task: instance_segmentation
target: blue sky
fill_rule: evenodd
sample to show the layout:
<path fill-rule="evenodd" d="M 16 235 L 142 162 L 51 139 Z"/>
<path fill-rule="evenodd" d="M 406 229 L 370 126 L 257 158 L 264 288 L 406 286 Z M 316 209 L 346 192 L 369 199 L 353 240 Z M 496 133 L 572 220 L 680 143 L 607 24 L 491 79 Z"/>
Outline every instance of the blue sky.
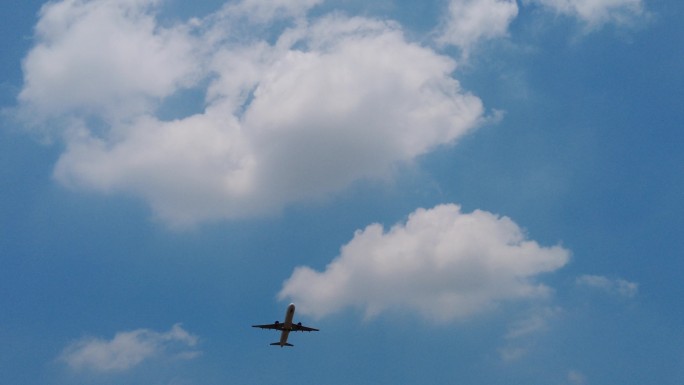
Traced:
<path fill-rule="evenodd" d="M 10 1 L 3 8 L 0 96 L 0 375 L 7 384 L 220 384 L 309 383 L 344 384 L 681 384 L 684 380 L 684 261 L 684 154 L 684 92 L 683 3 L 672 0 L 449 0 L 427 2 L 332 0 L 262 1 L 96 0 Z M 268 347 L 279 335 L 249 326 L 281 320 L 289 302 L 297 303 L 297 319 L 321 332 L 291 335 L 292 349 Z"/>

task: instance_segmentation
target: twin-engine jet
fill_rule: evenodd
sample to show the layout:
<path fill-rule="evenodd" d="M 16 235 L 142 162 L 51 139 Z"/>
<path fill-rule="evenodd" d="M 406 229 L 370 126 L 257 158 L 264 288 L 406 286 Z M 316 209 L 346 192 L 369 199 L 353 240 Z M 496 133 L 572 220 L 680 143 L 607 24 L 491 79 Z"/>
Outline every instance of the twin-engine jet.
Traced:
<path fill-rule="evenodd" d="M 305 331 L 309 332 L 314 331 L 319 331 L 319 329 L 304 326 L 300 323 L 293 323 L 293 318 L 295 311 L 295 306 L 292 302 L 287 308 L 284 322 L 282 323 L 277 321 L 273 324 L 255 325 L 251 327 L 266 329 L 281 330 L 281 336 L 279 342 L 270 343 L 270 345 L 283 347 L 284 346 L 288 346 L 292 347 L 293 345 L 287 342 L 288 336 L 291 331 Z"/>

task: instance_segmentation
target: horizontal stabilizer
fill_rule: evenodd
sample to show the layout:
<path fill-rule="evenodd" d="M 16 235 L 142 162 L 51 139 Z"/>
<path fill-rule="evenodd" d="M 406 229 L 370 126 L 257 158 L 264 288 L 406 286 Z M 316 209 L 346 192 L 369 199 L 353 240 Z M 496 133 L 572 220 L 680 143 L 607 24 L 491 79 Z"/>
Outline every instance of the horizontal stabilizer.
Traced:
<path fill-rule="evenodd" d="M 289 343 L 282 344 L 279 342 L 274 342 L 276 343 L 272 343 L 269 345 L 276 346 L 282 346 L 280 347 L 287 346 L 291 347 L 295 346 Z"/>

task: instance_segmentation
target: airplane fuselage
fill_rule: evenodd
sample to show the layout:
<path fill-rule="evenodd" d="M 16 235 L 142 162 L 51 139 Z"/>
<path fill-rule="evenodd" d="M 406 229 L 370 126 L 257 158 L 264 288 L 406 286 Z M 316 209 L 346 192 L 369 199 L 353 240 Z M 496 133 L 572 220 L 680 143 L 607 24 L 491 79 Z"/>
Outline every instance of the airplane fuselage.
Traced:
<path fill-rule="evenodd" d="M 292 323 L 295 311 L 295 306 L 292 302 L 287 308 L 280 339 L 279 344 L 282 347 L 287 345 L 287 341 L 289 334 L 292 329 Z"/>

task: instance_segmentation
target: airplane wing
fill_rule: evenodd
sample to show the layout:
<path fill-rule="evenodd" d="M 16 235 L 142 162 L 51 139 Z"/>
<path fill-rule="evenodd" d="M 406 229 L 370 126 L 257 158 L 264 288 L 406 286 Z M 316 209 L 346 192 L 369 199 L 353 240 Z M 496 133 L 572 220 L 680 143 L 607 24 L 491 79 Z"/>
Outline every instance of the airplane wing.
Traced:
<path fill-rule="evenodd" d="M 277 322 L 273 324 L 256 325 L 252 325 L 252 327 L 264 329 L 283 330 L 283 325 L 280 323 Z"/>
<path fill-rule="evenodd" d="M 315 328 L 304 326 L 300 323 L 294 324 L 293 322 L 292 327 L 292 331 L 304 331 L 309 332 L 314 331 L 318 331 L 320 330 Z"/>
<path fill-rule="evenodd" d="M 284 330 L 284 325 L 278 322 L 273 324 L 256 325 L 252 325 L 252 327 L 264 329 L 280 330 Z M 301 323 L 294 324 L 294 322 L 291 327 L 290 331 L 305 331 L 309 332 L 314 331 L 319 331 L 319 329 L 314 328 L 301 325 Z"/>

